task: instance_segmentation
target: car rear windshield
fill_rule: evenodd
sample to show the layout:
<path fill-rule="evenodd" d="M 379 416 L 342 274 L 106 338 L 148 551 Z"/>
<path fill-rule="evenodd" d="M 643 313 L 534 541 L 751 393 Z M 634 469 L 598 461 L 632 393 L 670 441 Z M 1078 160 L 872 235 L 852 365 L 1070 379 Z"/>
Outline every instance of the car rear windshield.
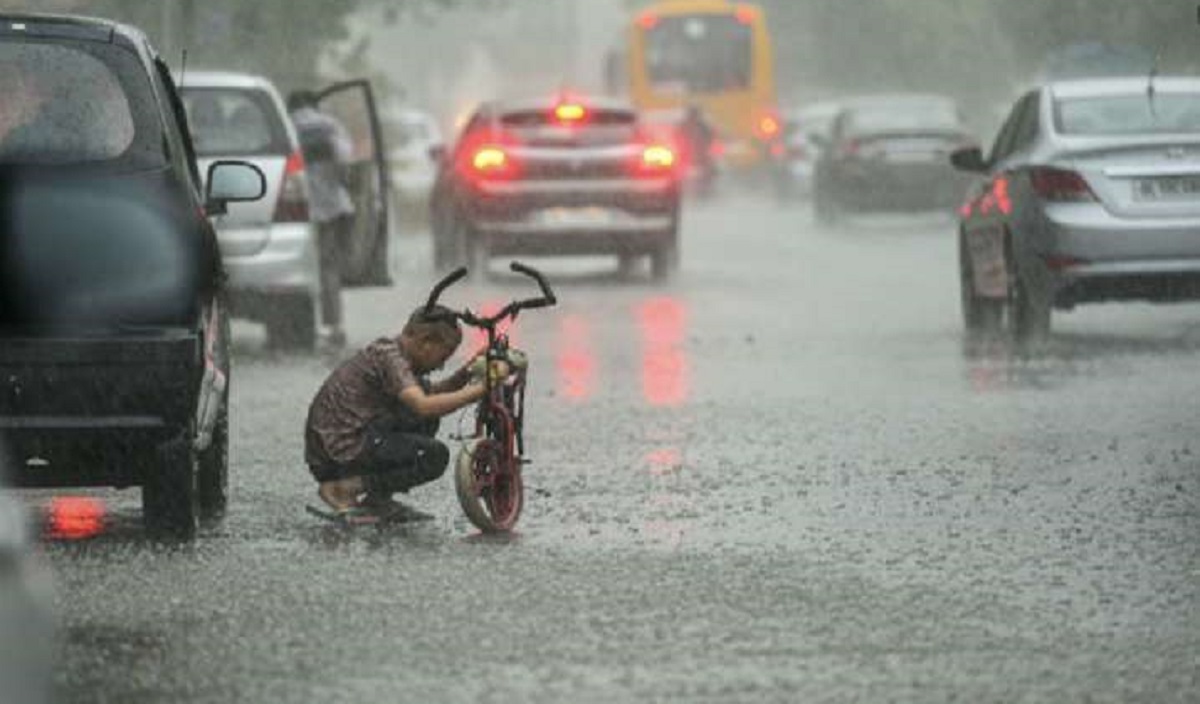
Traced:
<path fill-rule="evenodd" d="M 856 134 L 890 132 L 939 131 L 953 131 L 960 128 L 961 122 L 954 106 L 947 103 L 883 103 L 854 109 L 849 119 L 849 131 Z"/>
<path fill-rule="evenodd" d="M 650 81 L 659 90 L 677 90 L 681 92 L 717 92 L 743 90 L 750 86 L 752 74 L 752 28 L 738 21 L 732 14 L 705 14 L 689 16 L 661 18 L 657 24 L 646 32 L 646 66 Z"/>
<path fill-rule="evenodd" d="M 41 43 L 21 41 L 2 41 L 0 48 L 0 164 L 27 165 L 62 165 L 113 161 L 125 157 L 133 150 L 140 128 L 145 132 L 158 133 L 153 128 L 154 120 L 137 116 L 140 109 L 153 115 L 154 105 L 149 96 L 147 79 L 131 53 L 109 45 L 83 47 L 61 43 Z M 163 162 L 163 155 L 160 147 L 157 156 L 150 155 L 147 160 Z"/>
<path fill-rule="evenodd" d="M 1177 133 L 1200 133 L 1200 94 L 1159 93 L 1152 98 L 1146 93 L 1133 95 L 1069 98 L 1059 99 L 1056 104 L 1056 128 L 1061 134 L 1076 135 L 1123 135 Z"/>
<path fill-rule="evenodd" d="M 201 88 L 183 89 L 183 99 L 197 154 L 204 157 L 285 155 L 291 152 L 286 128 L 271 96 L 264 91 L 255 89 Z"/>
<path fill-rule="evenodd" d="M 624 110 L 588 110 L 578 123 L 565 123 L 558 118 L 553 109 L 511 112 L 502 116 L 500 122 L 506 133 L 511 134 L 522 143 L 535 146 L 579 145 L 584 146 L 612 146 L 630 143 L 637 139 L 638 127 L 635 113 Z"/>

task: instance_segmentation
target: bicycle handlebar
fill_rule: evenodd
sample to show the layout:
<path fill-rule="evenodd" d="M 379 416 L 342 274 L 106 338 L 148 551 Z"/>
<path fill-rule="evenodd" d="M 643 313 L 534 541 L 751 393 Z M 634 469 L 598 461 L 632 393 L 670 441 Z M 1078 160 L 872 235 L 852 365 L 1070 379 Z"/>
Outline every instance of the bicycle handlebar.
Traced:
<path fill-rule="evenodd" d="M 544 276 L 535 269 L 514 260 L 510 265 L 511 270 L 534 279 L 539 286 L 542 296 L 537 298 L 513 301 L 496 314 L 489 317 L 479 317 L 467 310 L 454 313 L 455 317 L 467 324 L 476 327 L 491 327 L 500 321 L 511 316 L 515 317 L 521 310 L 544 308 L 557 305 L 557 298 Z M 441 295 L 445 290 L 465 277 L 469 271 L 464 267 L 460 267 L 443 278 L 432 290 L 424 309 L 425 315 L 431 317 Z"/>
<path fill-rule="evenodd" d="M 424 315 L 430 316 L 442 293 L 449 287 L 468 275 L 468 269 L 465 267 L 460 267 L 444 278 L 434 287 L 427 301 L 424 311 Z"/>
<path fill-rule="evenodd" d="M 517 261 L 513 261 L 510 265 L 512 271 L 522 274 L 534 279 L 538 284 L 543 296 L 542 299 L 532 299 L 524 302 L 523 308 L 536 308 L 554 306 L 557 302 L 556 297 L 543 275 L 538 271 Z"/>

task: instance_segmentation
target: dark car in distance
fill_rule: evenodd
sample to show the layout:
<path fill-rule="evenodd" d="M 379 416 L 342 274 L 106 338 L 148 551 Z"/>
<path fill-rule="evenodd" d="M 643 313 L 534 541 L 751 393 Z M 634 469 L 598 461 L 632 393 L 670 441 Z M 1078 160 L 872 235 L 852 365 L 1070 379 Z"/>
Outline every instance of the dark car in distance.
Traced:
<path fill-rule="evenodd" d="M 211 164 L 203 190 L 182 104 L 167 67 L 138 29 L 105 21 L 61 16 L 2 14 L 0 22 L 0 220 L 0 438 L 13 456 L 12 481 L 16 487 L 141 486 L 147 528 L 174 537 L 192 537 L 201 517 L 220 515 L 225 508 L 227 479 L 229 337 L 221 256 L 209 217 L 222 213 L 228 203 L 259 199 L 266 188 L 262 172 L 243 161 Z"/>
<path fill-rule="evenodd" d="M 443 156 L 431 199 L 436 265 L 442 269 L 469 262 L 481 272 L 491 257 L 506 255 L 615 255 L 624 269 L 640 257 L 649 257 L 654 278 L 664 278 L 677 268 L 679 259 L 680 187 L 676 154 L 668 143 L 654 139 L 627 102 L 611 99 L 581 101 L 554 97 L 550 99 L 485 103 L 472 115 L 451 151 Z"/>
<path fill-rule="evenodd" d="M 949 162 L 949 155 L 955 150 L 975 143 L 954 101 L 938 95 L 898 94 L 859 97 L 846 102 L 834 121 L 815 168 L 814 213 L 818 221 L 828 223 L 836 220 L 842 213 L 876 210 L 954 210 L 972 179 L 956 172 Z"/>

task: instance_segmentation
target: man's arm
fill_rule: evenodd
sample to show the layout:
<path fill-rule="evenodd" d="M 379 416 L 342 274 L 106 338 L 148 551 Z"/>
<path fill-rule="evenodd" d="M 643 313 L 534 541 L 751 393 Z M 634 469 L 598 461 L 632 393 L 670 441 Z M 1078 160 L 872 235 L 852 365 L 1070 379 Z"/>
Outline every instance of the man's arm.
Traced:
<path fill-rule="evenodd" d="M 431 393 L 436 394 L 442 394 L 457 391 L 463 388 L 471 381 L 470 364 L 468 363 L 456 371 L 451 375 L 431 385 Z"/>
<path fill-rule="evenodd" d="M 470 383 L 454 391 L 444 392 L 436 392 L 428 394 L 418 385 L 408 386 L 400 395 L 400 400 L 420 418 L 434 418 L 446 415 L 478 401 L 485 396 L 486 388 L 482 383 Z"/>

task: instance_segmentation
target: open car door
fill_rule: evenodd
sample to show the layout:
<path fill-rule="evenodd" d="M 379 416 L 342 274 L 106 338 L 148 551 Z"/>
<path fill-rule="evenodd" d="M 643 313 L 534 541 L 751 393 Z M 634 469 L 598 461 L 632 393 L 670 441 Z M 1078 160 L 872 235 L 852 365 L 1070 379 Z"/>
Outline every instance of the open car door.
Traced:
<path fill-rule="evenodd" d="M 363 79 L 333 84 L 317 93 L 321 109 L 341 121 L 353 141 L 353 158 L 346 175 L 346 183 L 356 207 L 351 237 L 343 254 L 342 281 L 348 287 L 387 286 L 393 284 L 389 272 L 389 188 L 382 132 L 375 101 L 369 82 Z"/>

